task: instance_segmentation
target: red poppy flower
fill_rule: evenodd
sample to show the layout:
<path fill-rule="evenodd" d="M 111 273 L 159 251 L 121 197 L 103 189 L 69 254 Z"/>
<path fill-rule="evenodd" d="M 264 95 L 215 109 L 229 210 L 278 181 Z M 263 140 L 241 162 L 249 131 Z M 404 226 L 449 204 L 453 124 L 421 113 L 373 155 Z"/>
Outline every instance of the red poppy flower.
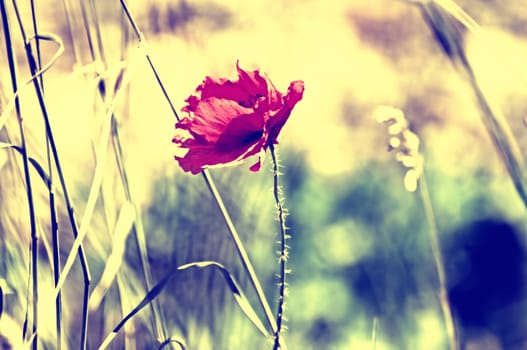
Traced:
<path fill-rule="evenodd" d="M 260 155 L 258 161 L 249 168 L 253 171 L 259 171 L 266 150 L 271 143 L 278 144 L 277 138 L 296 103 L 302 99 L 304 88 L 303 81 L 292 81 L 285 96 L 277 90 L 267 76 L 260 74 L 259 70 L 247 71 L 241 69 L 237 62 L 238 80 L 232 81 L 225 78 L 215 79 L 207 76 L 201 85 L 197 86 L 196 93 L 185 100 L 188 104 L 181 110 L 189 114 L 176 123 L 176 134 L 172 141 L 178 146 L 178 153 L 175 157 L 184 171 L 196 174 L 208 167 L 237 164 L 246 158 L 256 154 Z"/>

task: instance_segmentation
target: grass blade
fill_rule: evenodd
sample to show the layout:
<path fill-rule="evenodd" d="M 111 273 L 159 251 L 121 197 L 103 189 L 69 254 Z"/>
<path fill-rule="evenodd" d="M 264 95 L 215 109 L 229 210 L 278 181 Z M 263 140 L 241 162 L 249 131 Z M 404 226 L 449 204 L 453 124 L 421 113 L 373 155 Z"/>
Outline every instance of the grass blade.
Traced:
<path fill-rule="evenodd" d="M 162 350 L 163 348 L 167 346 L 171 346 L 173 344 L 177 344 L 180 348 L 181 350 L 185 350 L 187 349 L 186 344 L 184 340 L 178 337 L 174 339 L 173 337 L 170 337 L 162 343 L 160 345 L 158 348 L 158 350 Z"/>
<path fill-rule="evenodd" d="M 72 231 L 74 237 L 78 237 L 78 228 L 74 213 L 73 206 L 68 191 L 65 178 L 60 161 L 58 151 L 50 121 L 48 110 L 45 101 L 42 88 L 36 79 L 32 79 L 41 113 L 44 121 L 46 133 L 57 172 L 66 205 Z M 82 323 L 80 335 L 80 348 L 85 349 L 87 345 L 88 309 L 87 308 L 89 293 L 89 286 L 91 278 L 87 260 L 83 247 L 81 245 L 78 250 L 78 255 L 80 260 L 84 281 L 82 310 Z M 26 35 L 20 14 L 15 0 L 13 4 L 24 44 L 26 56 L 30 72 L 33 77 L 39 73 L 36 64 L 34 55 L 29 41 Z"/>
<path fill-rule="evenodd" d="M 107 291 L 114 280 L 124 260 L 124 257 L 126 245 L 126 240 L 132 229 L 133 224 L 135 220 L 135 211 L 133 205 L 127 202 L 125 202 L 120 211 L 114 231 L 113 235 L 112 250 L 105 263 L 105 267 L 99 282 L 94 288 L 90 296 L 89 309 L 94 310 L 98 308 Z"/>
<path fill-rule="evenodd" d="M 76 252 L 82 245 L 82 243 L 87 233 L 89 224 L 93 214 L 101 186 L 106 164 L 107 151 L 107 147 L 110 136 L 112 115 L 116 100 L 114 99 L 108 108 L 104 122 L 98 147 L 96 151 L 96 165 L 85 209 L 79 230 L 74 242 L 70 253 L 67 258 L 59 280 L 55 288 L 55 294 L 57 294 L 63 286 L 64 282 L 72 267 L 76 256 Z"/>
<path fill-rule="evenodd" d="M 477 77 L 466 55 L 463 45 L 463 37 L 459 26 L 477 35 L 480 30 L 476 22 L 467 14 L 452 0 L 437 0 L 435 1 L 417 1 L 423 17 L 433 32 L 436 39 L 445 53 L 458 68 L 470 85 L 473 91 L 481 111 L 482 120 L 494 144 L 497 151 L 504 163 L 523 204 L 527 207 L 527 176 L 525 172 L 525 162 L 518 145 L 503 114 L 491 101 L 478 81 Z"/>
<path fill-rule="evenodd" d="M 18 96 L 16 96 L 14 101 L 18 121 L 21 144 L 21 153 L 23 158 L 24 178 L 28 203 L 31 243 L 30 252 L 30 266 L 32 293 L 31 291 L 32 309 L 32 333 L 36 335 L 32 342 L 32 347 L 34 350 L 38 349 L 38 340 L 37 336 L 38 324 L 38 256 L 38 235 L 36 227 L 36 215 L 34 206 L 33 195 L 29 165 L 29 156 L 27 152 L 25 130 Z M 18 89 L 17 76 L 15 64 L 15 56 L 12 44 L 9 21 L 7 15 L 7 10 L 5 5 L 5 1 L 2 1 L 0 9 L 1 13 L 6 48 L 6 52 L 10 73 L 13 93 L 16 95 Z M 16 11 L 16 4 L 14 1 L 15 9 Z"/>
<path fill-rule="evenodd" d="M 266 337 L 270 336 L 263 324 L 252 307 L 249 301 L 245 296 L 232 275 L 222 264 L 214 261 L 202 261 L 185 264 L 180 266 L 175 270 L 170 272 L 153 287 L 136 307 L 124 317 L 114 329 L 106 338 L 98 349 L 103 350 L 107 348 L 120 330 L 131 318 L 154 300 L 162 291 L 171 279 L 188 269 L 195 268 L 205 269 L 206 268 L 216 268 L 222 275 L 226 283 L 243 313 L 244 313 L 255 327 Z"/>
<path fill-rule="evenodd" d="M 183 265 L 178 268 L 179 272 L 191 268 L 200 268 L 202 269 L 210 267 L 215 268 L 221 273 L 225 280 L 236 301 L 241 309 L 251 322 L 264 336 L 268 337 L 269 335 L 265 327 L 252 307 L 249 301 L 239 287 L 233 275 L 222 265 L 214 261 L 205 261 L 201 262 L 196 262 Z"/>

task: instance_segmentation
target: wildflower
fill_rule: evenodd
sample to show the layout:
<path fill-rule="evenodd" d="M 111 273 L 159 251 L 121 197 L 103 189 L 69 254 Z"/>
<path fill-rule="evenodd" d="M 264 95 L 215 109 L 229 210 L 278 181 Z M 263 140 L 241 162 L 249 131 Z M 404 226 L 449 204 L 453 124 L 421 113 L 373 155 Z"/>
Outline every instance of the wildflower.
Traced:
<path fill-rule="evenodd" d="M 410 130 L 408 121 L 401 110 L 390 106 L 380 106 L 375 110 L 374 114 L 378 122 L 388 124 L 388 132 L 389 136 L 388 147 L 389 151 L 396 150 L 395 159 L 401 163 L 404 167 L 408 169 L 404 178 L 404 185 L 406 190 L 413 192 L 417 189 L 417 182 L 423 171 L 423 158 L 419 151 L 419 145 L 420 141 L 418 136 L 414 132 Z"/>
<path fill-rule="evenodd" d="M 183 170 L 196 174 L 206 168 L 213 166 L 223 166 L 237 164 L 250 156 L 258 154 L 258 161 L 250 167 L 251 171 L 259 171 L 266 149 L 272 144 L 278 144 L 277 138 L 297 102 L 303 98 L 304 84 L 302 80 L 292 81 L 285 96 L 277 90 L 267 76 L 261 74 L 259 70 L 249 71 L 242 70 L 237 62 L 238 80 L 232 81 L 225 78 L 215 79 L 207 76 L 201 85 L 197 86 L 196 93 L 185 100 L 188 104 L 181 110 L 189 114 L 176 124 L 176 134 L 172 141 L 178 146 L 176 158 Z"/>

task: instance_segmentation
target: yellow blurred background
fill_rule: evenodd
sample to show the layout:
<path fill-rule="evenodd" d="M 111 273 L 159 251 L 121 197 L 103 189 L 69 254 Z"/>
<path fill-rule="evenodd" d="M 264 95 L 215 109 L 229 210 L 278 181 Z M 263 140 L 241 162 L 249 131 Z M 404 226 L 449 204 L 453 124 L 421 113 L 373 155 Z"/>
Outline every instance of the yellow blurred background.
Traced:
<path fill-rule="evenodd" d="M 81 12 L 82 4 L 70 0 L 70 29 L 61 1 L 49 0 L 36 3 L 39 32 L 55 32 L 64 42 L 64 53 L 44 75 L 45 97 L 65 173 L 73 192 L 78 218 L 82 218 L 95 168 L 94 153 L 106 115 L 96 87 L 103 78 L 109 100 L 114 103 L 133 193 L 143 212 L 155 278 L 176 266 L 197 259 L 217 259 L 231 267 L 243 285 L 249 289 L 216 210 L 200 180 L 182 172 L 174 160 L 172 139 L 175 119 L 156 82 L 144 54 L 149 53 L 177 110 L 206 76 L 236 78 L 235 61 L 246 69 L 262 69 L 280 91 L 285 91 L 291 80 L 303 79 L 306 92 L 280 135 L 284 187 L 292 234 L 290 290 L 287 303 L 289 330 L 285 333 L 290 349 L 446 349 L 446 336 L 435 292 L 436 278 L 426 235 L 426 224 L 416 195 L 403 190 L 404 171 L 387 150 L 387 132 L 372 116 L 380 104 L 402 109 L 419 138 L 440 233 L 446 235 L 461 224 L 490 214 L 525 226 L 524 208 L 481 121 L 480 113 L 470 87 L 440 48 L 415 3 L 392 0 L 352 0 L 348 1 L 286 0 L 170 0 L 128 1 L 129 7 L 146 39 L 141 45 L 128 25 L 119 2 L 95 2 L 105 56 L 92 59 Z M 527 13 L 523 0 L 485 1 L 465 0 L 457 3 L 483 27 L 477 35 L 466 33 L 464 46 L 483 87 L 504 113 L 522 152 L 527 146 L 525 122 L 527 115 Z M 248 326 L 228 295 L 214 296 L 215 290 L 224 288 L 219 278 L 188 277 L 183 288 L 177 282 L 159 298 L 172 332 L 184 336 L 190 349 L 223 349 L 266 348 L 266 343 Z M 276 227 L 271 191 L 270 156 L 259 174 L 249 173 L 247 165 L 213 170 L 274 307 L 276 260 Z M 19 306 L 8 310 L 20 324 L 22 319 L 29 237 L 19 237 L 27 228 L 23 186 L 17 190 L 14 182 L 0 181 L 2 224 L 0 239 L 19 248 L 18 273 L 1 270 L 0 278 L 12 286 L 11 300 L 18 300 Z M 124 201 L 110 156 L 103 189 L 114 202 L 112 215 L 99 201 L 87 240 L 97 282 L 112 247 L 112 237 L 101 233 L 108 217 L 115 216 Z M 31 156 L 45 164 L 46 151 L 43 124 L 32 86 L 28 85 L 19 92 Z M 0 57 L 0 113 L 8 119 L 0 141 L 6 142 L 6 128 L 13 143 L 18 143 L 16 117 L 11 105 L 10 73 L 3 44 Z M 16 51 L 20 85 L 30 78 L 12 7 L 6 4 Z M 100 345 L 101 337 L 121 318 L 115 316 L 91 336 L 91 348 Z M 4 149 L 0 149 L 0 175 L 15 164 Z M 57 49 L 53 43 L 41 41 L 42 59 L 46 63 Z M 127 243 L 128 274 L 138 270 L 131 243 Z M 74 343 L 75 316 L 68 315 L 67 344 Z M 24 22 L 31 29 L 29 4 L 19 4 Z M 47 214 L 46 197 L 38 198 L 40 220 Z M 133 292 L 126 311 L 142 296 L 140 288 Z M 121 89 L 113 91 L 114 82 L 124 70 Z M 48 325 L 41 338 L 53 337 L 53 326 Z M 43 301 L 50 297 L 43 281 Z M 4 261 L 11 254 L 4 242 Z M 150 332 L 140 325 L 133 332 Z M 42 315 L 55 312 L 46 308 Z M 107 308 L 123 306 L 117 302 Z"/>

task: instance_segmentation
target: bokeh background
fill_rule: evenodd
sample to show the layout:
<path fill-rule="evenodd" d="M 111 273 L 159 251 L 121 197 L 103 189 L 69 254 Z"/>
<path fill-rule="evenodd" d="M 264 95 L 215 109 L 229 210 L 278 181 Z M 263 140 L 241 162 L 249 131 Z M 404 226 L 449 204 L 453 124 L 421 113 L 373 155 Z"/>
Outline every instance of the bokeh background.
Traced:
<path fill-rule="evenodd" d="M 308 0 L 271 1 L 203 0 L 171 0 L 129 1 L 130 8 L 146 38 L 147 48 L 140 46 L 124 18 L 119 1 L 94 2 L 101 30 L 105 61 L 92 60 L 78 2 L 70 1 L 72 37 L 61 1 L 49 0 L 36 4 L 39 31 L 57 33 L 64 42 L 65 52 L 44 75 L 45 96 L 78 216 L 82 215 L 95 169 L 93 143 L 99 136 L 105 110 L 96 93 L 101 76 L 110 89 L 123 71 L 126 91 L 115 105 L 131 187 L 140 206 L 155 281 L 182 264 L 200 260 L 215 260 L 225 265 L 238 280 L 251 301 L 256 301 L 219 213 L 200 177 L 183 173 L 173 159 L 174 147 L 171 143 L 175 120 L 144 57 L 149 52 L 177 110 L 205 76 L 236 78 L 235 61 L 246 69 L 262 69 L 282 92 L 292 80 L 305 80 L 306 92 L 282 132 L 279 147 L 291 240 L 286 339 L 290 349 L 447 349 L 448 343 L 437 296 L 437 278 L 423 210 L 418 194 L 406 191 L 403 185 L 404 170 L 387 149 L 387 129 L 372 117 L 377 106 L 388 105 L 403 109 L 413 131 L 420 137 L 425 171 L 441 241 L 456 245 L 471 222 L 487 218 L 506 221 L 518 229 L 520 245 L 524 241 L 525 210 L 481 121 L 480 113 L 470 88 L 440 48 L 417 7 L 405 1 L 371 0 L 332 1 Z M 485 1 L 466 0 L 457 3 L 484 28 L 478 37 L 467 32 L 464 45 L 486 91 L 503 111 L 523 152 L 526 148 L 527 86 L 527 12 L 523 0 Z M 269 345 L 241 314 L 222 278 L 209 271 L 192 271 L 172 281 L 158 297 L 171 335 L 184 338 L 189 349 L 267 349 Z M 259 174 L 247 171 L 250 164 L 211 170 L 273 306 L 276 302 L 278 231 L 272 192 L 270 156 Z M 0 148 L 1 242 L 0 280 L 5 299 L 4 313 L 12 319 L 13 332 L 20 332 L 24 318 L 29 256 L 26 205 L 14 155 Z M 96 348 L 126 312 L 143 297 L 137 249 L 131 235 L 127 238 L 120 284 L 129 300 L 119 299 L 116 284 L 111 285 L 107 296 L 90 320 L 90 348 Z M 98 202 L 86 243 L 95 286 L 101 275 L 113 244 L 108 228 L 125 201 L 110 159 L 102 188 L 111 204 Z M 32 88 L 20 92 L 31 155 L 45 161 L 44 130 Z M 65 291 L 65 348 L 76 348 L 80 271 L 76 266 Z M 154 340 L 145 308 L 128 331 L 128 348 L 151 348 Z M 11 96 L 5 46 L 0 45 L 0 111 L 4 111 Z M 10 11 L 21 82 L 30 76 L 11 7 Z M 50 296 L 52 283 L 42 275 L 42 320 L 54 318 Z M 43 235 L 47 233 L 45 188 L 36 188 Z M 53 322 L 42 321 L 40 336 L 45 348 L 53 348 Z M 525 310 L 521 304 L 503 318 L 520 324 Z M 5 142 L 7 129 L 16 142 L 16 120 L 12 113 L 1 136 Z M 43 61 L 54 53 L 55 46 L 42 42 Z M 20 3 L 23 18 L 30 27 L 30 8 Z M 457 261 L 446 255 L 447 271 L 456 271 Z M 490 250 L 491 259 L 498 263 L 507 253 Z M 113 346 L 121 349 L 125 341 L 121 333 Z M 71 239 L 65 227 L 64 256 Z M 5 315 L 0 333 L 8 327 Z M 43 246 L 41 260 L 48 260 Z"/>

